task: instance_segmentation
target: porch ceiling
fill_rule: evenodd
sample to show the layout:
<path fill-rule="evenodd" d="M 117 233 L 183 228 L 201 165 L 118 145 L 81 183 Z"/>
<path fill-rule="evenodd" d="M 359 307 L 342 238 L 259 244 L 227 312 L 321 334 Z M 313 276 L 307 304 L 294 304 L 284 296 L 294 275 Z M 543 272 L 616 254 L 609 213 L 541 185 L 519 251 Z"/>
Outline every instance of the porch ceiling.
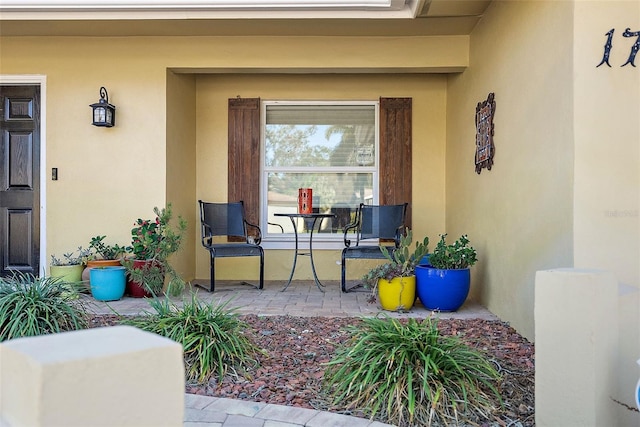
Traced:
<path fill-rule="evenodd" d="M 368 10 L 246 10 L 242 11 L 182 10 L 93 10 L 89 11 L 41 9 L 25 10 L 11 10 L 0 6 L 0 36 L 408 36 L 469 35 L 492 0 L 405 0 L 405 10 L 372 11 Z"/>

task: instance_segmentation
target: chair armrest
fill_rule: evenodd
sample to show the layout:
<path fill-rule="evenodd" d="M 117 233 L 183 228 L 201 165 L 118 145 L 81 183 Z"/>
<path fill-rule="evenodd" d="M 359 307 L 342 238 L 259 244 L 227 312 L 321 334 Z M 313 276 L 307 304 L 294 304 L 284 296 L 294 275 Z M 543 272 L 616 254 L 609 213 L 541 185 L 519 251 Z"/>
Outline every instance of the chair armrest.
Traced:
<path fill-rule="evenodd" d="M 212 237 L 210 232 L 210 228 L 207 224 L 203 223 L 201 224 L 202 228 L 202 238 L 201 242 L 204 247 L 208 249 L 210 249 L 212 245 L 212 241 L 213 237 Z"/>
<path fill-rule="evenodd" d="M 345 247 L 350 247 L 351 245 L 351 240 L 347 238 L 347 236 L 350 230 L 356 230 L 356 245 L 358 244 L 359 240 L 359 233 L 357 233 L 358 227 L 358 222 L 354 222 L 354 223 L 347 224 L 344 229 L 344 236 L 343 238 Z"/>

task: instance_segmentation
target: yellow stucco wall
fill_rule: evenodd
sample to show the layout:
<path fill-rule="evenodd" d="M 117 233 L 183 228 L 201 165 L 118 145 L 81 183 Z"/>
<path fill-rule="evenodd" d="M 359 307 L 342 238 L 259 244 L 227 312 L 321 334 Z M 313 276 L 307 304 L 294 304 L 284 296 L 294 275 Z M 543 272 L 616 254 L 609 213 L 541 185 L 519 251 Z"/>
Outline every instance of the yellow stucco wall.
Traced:
<path fill-rule="evenodd" d="M 573 266 L 573 108 L 572 93 L 573 5 L 569 2 L 541 2 L 499 1 L 491 4 L 471 38 L 470 66 L 463 74 L 450 76 L 447 103 L 446 226 L 451 238 L 466 232 L 478 251 L 479 262 L 472 270 L 472 294 L 502 319 L 508 320 L 528 338 L 533 339 L 534 278 L 536 270 Z M 495 92 L 495 161 L 491 172 L 484 168 L 479 176 L 474 169 L 475 134 L 475 111 L 477 103 L 485 100 L 490 92 Z"/>
<path fill-rule="evenodd" d="M 194 204 L 196 184 L 196 124 L 195 79 L 193 75 L 177 75 L 171 71 L 167 71 L 167 101 L 166 109 L 167 145 L 166 168 L 167 172 L 166 193 L 167 200 L 171 201 L 176 221 L 179 215 L 188 220 L 188 230 L 184 238 L 181 251 L 172 258 L 173 267 L 188 281 L 194 277 L 195 265 L 195 254 L 196 230 L 197 222 L 194 218 L 195 209 Z"/>
<path fill-rule="evenodd" d="M 640 225 L 638 213 L 640 194 L 640 75 L 634 67 L 621 65 L 628 59 L 634 39 L 621 37 L 626 27 L 637 28 L 640 24 L 640 3 L 634 1 L 604 2 L 593 1 L 545 2 L 500 1 L 491 3 L 481 22 L 471 35 L 470 64 L 465 73 L 449 77 L 447 100 L 446 224 L 449 234 L 468 233 L 478 249 L 480 261 L 473 271 L 473 292 L 480 301 L 530 339 L 534 339 L 534 279 L 536 271 L 561 267 L 594 268 L 612 271 L 621 285 L 614 324 L 618 325 L 617 365 L 614 374 L 618 400 L 628 402 L 637 377 L 635 361 L 640 353 L 640 310 L 638 294 L 640 286 Z M 490 91 L 496 96 L 495 138 L 496 150 L 494 167 L 477 175 L 473 169 L 475 105 L 486 98 Z M 615 32 L 609 66 L 596 67 L 601 60 L 607 32 L 613 27 Z M 618 425 L 637 425 L 637 417 L 619 405 L 617 412 Z M 560 318 L 564 303 L 558 300 L 554 308 L 543 315 Z M 561 348 L 557 357 L 567 357 Z"/>
<path fill-rule="evenodd" d="M 640 29 L 640 1 L 577 1 L 575 9 L 574 38 L 576 42 L 574 52 L 574 66 L 576 70 L 574 84 L 575 165 L 574 204 L 574 258 L 576 268 L 594 268 L 612 271 L 621 285 L 618 312 L 619 323 L 616 371 L 618 389 L 613 398 L 633 405 L 632 392 L 640 374 L 636 361 L 640 356 L 640 107 L 640 57 L 635 60 L 636 68 L 630 65 L 622 66 L 629 58 L 632 46 L 637 37 L 623 37 L 626 27 L 633 31 Z M 638 426 L 640 415 L 617 405 L 619 426 Z M 602 57 L 607 31 L 614 29 L 609 66 L 604 65 L 596 68 Z"/>
<path fill-rule="evenodd" d="M 127 245 L 134 219 L 152 217 L 152 208 L 171 201 L 191 226 L 186 249 L 173 259 L 187 279 L 207 277 L 206 253 L 200 246 L 196 199 L 226 197 L 226 99 L 237 95 L 267 98 L 376 99 L 381 96 L 411 96 L 414 100 L 414 160 L 425 159 L 427 165 L 414 172 L 414 212 L 416 235 L 439 233 L 444 227 L 444 156 L 446 79 L 438 72 L 464 68 L 468 63 L 468 36 L 444 37 L 70 37 L 0 37 L 0 75 L 42 75 L 46 77 L 46 172 L 57 166 L 60 180 L 46 182 L 46 258 L 88 243 L 91 236 L 106 233 L 109 241 Z M 89 104 L 97 101 L 99 86 L 107 86 L 111 102 L 117 106 L 117 123 L 113 129 L 91 127 Z M 266 278 L 286 279 L 292 253 L 268 254 Z M 317 257 L 323 279 L 339 279 L 338 251 L 329 251 Z M 227 270 L 220 269 L 221 277 L 235 277 L 238 269 L 232 262 Z M 301 262 L 298 278 L 309 277 L 308 263 Z M 211 178 L 215 178 L 217 193 L 210 193 Z M 214 159 L 215 169 L 201 159 Z"/>
<path fill-rule="evenodd" d="M 636 67 L 629 65 L 621 67 L 628 59 L 637 37 L 623 37 L 624 30 L 631 26 L 631 31 L 640 26 L 640 2 L 627 1 L 605 2 L 580 1 L 576 3 L 575 32 L 576 46 L 574 55 L 577 72 L 574 82 L 575 138 L 575 261 L 576 267 L 594 267 L 614 271 L 621 282 L 640 287 L 640 119 L 640 57 L 636 59 Z M 603 47 L 607 37 L 605 33 L 614 28 L 610 60 L 611 68 L 604 65 L 596 68 L 603 55 Z"/>
<path fill-rule="evenodd" d="M 413 174 L 413 188 L 414 236 L 435 236 L 444 229 L 444 157 L 446 77 L 439 75 L 407 75 L 401 74 L 379 75 L 259 75 L 219 75 L 199 76 L 197 80 L 198 177 L 197 198 L 209 201 L 227 201 L 227 106 L 229 98 L 242 97 L 258 97 L 264 100 L 376 100 L 380 97 L 413 97 L 413 155 L 415 168 Z M 290 250 L 271 250 L 266 253 L 265 279 L 282 280 L 287 279 L 293 255 Z M 340 276 L 340 249 L 314 251 L 317 272 L 324 279 L 338 280 Z M 246 265 L 247 260 L 220 260 L 219 278 L 241 278 L 248 270 L 240 267 L 240 262 Z M 197 255 L 197 278 L 208 278 L 209 261 L 206 251 L 199 249 Z M 295 278 L 311 278 L 311 269 L 308 261 L 303 259 L 298 263 Z M 356 278 L 363 274 L 367 263 L 351 262 L 348 271 L 350 276 Z M 251 273 L 257 278 L 257 268 Z M 340 241 L 335 248 L 342 247 Z"/>

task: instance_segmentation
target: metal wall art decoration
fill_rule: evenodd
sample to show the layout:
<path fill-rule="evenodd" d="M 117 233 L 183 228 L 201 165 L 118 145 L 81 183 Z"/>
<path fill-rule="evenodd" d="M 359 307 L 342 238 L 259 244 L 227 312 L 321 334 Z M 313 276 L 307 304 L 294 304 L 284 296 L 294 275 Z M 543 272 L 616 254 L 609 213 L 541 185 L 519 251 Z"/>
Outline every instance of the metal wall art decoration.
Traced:
<path fill-rule="evenodd" d="M 622 35 L 624 38 L 637 37 L 634 44 L 631 47 L 630 53 L 627 61 L 620 66 L 623 67 L 629 64 L 636 68 L 635 59 L 637 54 L 640 49 L 640 31 L 633 32 L 630 28 L 626 28 Z M 607 39 L 606 44 L 605 42 L 603 57 L 600 63 L 595 67 L 597 68 L 604 64 L 611 68 L 609 61 L 610 54 L 613 47 L 613 36 L 616 29 L 612 29 L 606 33 Z"/>
<path fill-rule="evenodd" d="M 475 120 L 476 128 L 476 142 L 475 165 L 476 173 L 480 174 L 482 169 L 486 167 L 489 170 L 491 170 L 495 149 L 493 140 L 494 130 L 494 125 L 493 120 L 496 106 L 494 93 L 489 93 L 487 100 L 477 103 Z"/>

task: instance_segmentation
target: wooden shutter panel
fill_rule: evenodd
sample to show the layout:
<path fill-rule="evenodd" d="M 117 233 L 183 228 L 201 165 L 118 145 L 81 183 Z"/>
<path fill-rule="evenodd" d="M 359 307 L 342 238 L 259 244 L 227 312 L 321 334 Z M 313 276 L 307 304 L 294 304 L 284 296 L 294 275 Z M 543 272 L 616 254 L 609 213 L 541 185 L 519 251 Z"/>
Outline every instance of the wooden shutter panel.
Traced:
<path fill-rule="evenodd" d="M 411 151 L 412 137 L 412 98 L 380 98 L 380 188 L 380 204 L 399 204 L 409 202 L 406 225 L 411 228 L 412 220 L 411 200 L 412 196 L 412 155 Z"/>
<path fill-rule="evenodd" d="M 260 204 L 259 189 L 260 155 L 260 98 L 233 98 L 228 101 L 228 202 L 244 201 L 246 218 L 248 222 L 258 225 Z"/>

